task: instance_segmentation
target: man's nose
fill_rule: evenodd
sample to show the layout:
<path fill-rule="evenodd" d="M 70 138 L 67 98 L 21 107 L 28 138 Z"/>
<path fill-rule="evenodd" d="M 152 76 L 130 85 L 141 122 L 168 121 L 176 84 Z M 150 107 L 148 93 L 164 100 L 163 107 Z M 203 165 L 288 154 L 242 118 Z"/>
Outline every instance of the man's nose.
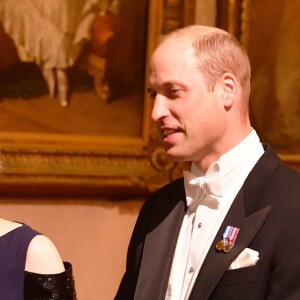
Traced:
<path fill-rule="evenodd" d="M 151 117 L 155 122 L 159 122 L 160 121 L 169 114 L 169 112 L 166 101 L 165 97 L 164 97 L 161 95 L 156 95 L 153 106 L 152 111 Z"/>

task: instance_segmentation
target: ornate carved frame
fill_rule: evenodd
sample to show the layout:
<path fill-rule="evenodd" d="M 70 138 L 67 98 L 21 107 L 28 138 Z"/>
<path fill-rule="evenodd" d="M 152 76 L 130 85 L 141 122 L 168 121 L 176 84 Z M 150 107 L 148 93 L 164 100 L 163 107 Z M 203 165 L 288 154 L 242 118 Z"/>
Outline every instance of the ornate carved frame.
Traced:
<path fill-rule="evenodd" d="M 250 0 L 217 0 L 217 9 L 218 13 L 217 20 L 217 26 L 226 30 L 235 35 L 241 42 L 243 46 L 247 49 L 248 47 L 250 27 Z M 295 169 L 300 171 L 300 154 L 282 154 L 278 153 L 281 159 Z"/>
<path fill-rule="evenodd" d="M 144 101 L 143 131 L 141 136 L 137 138 L 121 137 L 109 137 L 71 136 L 36 134 L 0 133 L 0 140 L 3 167 L 0 177 L 0 192 L 2 196 L 41 197 L 45 196 L 72 197 L 88 197 L 104 195 L 108 197 L 124 197 L 143 196 L 170 180 L 176 175 L 176 165 L 165 159 L 163 150 L 160 146 L 157 132 L 150 118 L 151 102 L 145 92 Z M 149 0 L 147 43 L 147 62 L 152 51 L 156 40 L 160 34 L 193 22 L 194 1 L 182 0 Z"/>

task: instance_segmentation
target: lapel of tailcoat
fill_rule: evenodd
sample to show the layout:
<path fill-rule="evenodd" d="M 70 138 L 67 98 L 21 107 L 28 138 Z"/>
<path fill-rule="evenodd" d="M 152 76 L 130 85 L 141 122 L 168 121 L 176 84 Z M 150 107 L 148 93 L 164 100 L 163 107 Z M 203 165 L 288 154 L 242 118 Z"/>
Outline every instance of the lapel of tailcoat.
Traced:
<path fill-rule="evenodd" d="M 179 185 L 173 185 L 174 190 L 161 196 L 160 202 L 164 207 L 159 206 L 157 211 L 155 211 L 156 217 L 152 220 L 150 228 L 146 236 L 139 275 L 134 299 L 153 300 L 165 299 L 166 291 L 174 254 L 179 233 L 186 208 L 185 195 L 183 184 L 183 180 L 182 179 L 178 181 Z"/>
<path fill-rule="evenodd" d="M 279 159 L 268 146 L 264 154 L 253 169 L 246 180 L 242 188 L 236 197 L 216 236 L 200 270 L 189 300 L 199 299 L 203 300 L 208 299 L 234 259 L 251 243 L 271 211 L 271 206 L 264 205 L 266 195 L 269 183 L 279 163 Z M 216 243 L 220 241 L 225 230 L 228 225 L 240 228 L 239 234 L 234 247 L 229 253 L 218 252 L 215 248 Z"/>

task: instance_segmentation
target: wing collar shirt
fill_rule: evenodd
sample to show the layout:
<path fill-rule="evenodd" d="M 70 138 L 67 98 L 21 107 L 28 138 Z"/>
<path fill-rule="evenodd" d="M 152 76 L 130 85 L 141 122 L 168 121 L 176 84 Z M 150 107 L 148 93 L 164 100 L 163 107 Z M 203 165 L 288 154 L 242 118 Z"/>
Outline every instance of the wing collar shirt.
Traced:
<path fill-rule="evenodd" d="M 184 172 L 184 180 L 186 195 L 186 199 L 188 208 L 184 217 L 177 243 L 169 280 L 166 296 L 165 300 L 188 300 L 197 276 L 209 249 L 233 201 L 248 175 L 261 156 L 265 152 L 254 128 L 251 132 L 242 142 L 225 154 L 217 161 L 211 165 L 204 175 L 193 163 L 191 168 L 191 172 Z"/>

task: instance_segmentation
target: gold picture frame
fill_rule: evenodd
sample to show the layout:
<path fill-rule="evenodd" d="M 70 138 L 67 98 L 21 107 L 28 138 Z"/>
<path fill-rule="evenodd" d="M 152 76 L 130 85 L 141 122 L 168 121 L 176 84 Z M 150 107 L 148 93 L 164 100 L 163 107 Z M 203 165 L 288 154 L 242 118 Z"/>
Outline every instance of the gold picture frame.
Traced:
<path fill-rule="evenodd" d="M 298 141 L 293 144 L 285 144 L 285 136 L 283 135 L 281 139 L 281 144 L 277 144 L 275 138 L 271 139 L 270 137 L 275 137 L 281 126 L 269 126 L 268 122 L 274 120 L 274 115 L 269 114 L 278 107 L 278 99 L 275 99 L 277 95 L 271 94 L 272 86 L 267 89 L 263 82 L 262 78 L 273 78 L 275 71 L 274 66 L 277 62 L 270 57 L 268 66 L 261 72 L 261 64 L 267 60 L 266 48 L 276 48 L 281 49 L 281 45 L 276 45 L 275 41 L 274 24 L 279 24 L 278 20 L 283 18 L 282 12 L 284 8 L 279 5 L 299 5 L 299 3 L 281 2 L 275 3 L 271 1 L 268 3 L 273 6 L 275 11 L 269 12 L 266 16 L 266 11 L 267 3 L 248 0 L 217 0 L 217 26 L 226 30 L 235 35 L 249 53 L 253 71 L 252 74 L 252 88 L 254 83 L 256 88 L 263 91 L 261 99 L 251 99 L 250 104 L 255 100 L 259 103 L 264 98 L 268 103 L 268 108 L 263 111 L 258 111 L 262 105 L 254 105 L 250 106 L 250 112 L 254 118 L 257 113 L 265 123 L 265 127 L 259 128 L 259 122 L 255 122 L 263 139 L 263 140 L 271 144 L 282 160 L 296 170 L 300 171 L 300 131 L 293 128 L 292 121 L 288 126 L 294 130 L 294 135 L 289 138 Z M 286 15 L 288 13 L 294 17 L 294 23 L 299 25 L 298 18 L 295 13 L 296 9 L 292 7 L 284 7 Z M 285 30 L 281 30 L 278 34 L 278 40 L 282 40 L 282 35 L 289 31 L 285 26 Z M 293 98 L 294 104 L 299 100 L 299 95 L 296 91 L 294 97 L 287 96 Z M 295 113 L 294 118 L 297 122 L 299 129 L 300 119 L 299 114 Z M 297 39 L 293 38 L 291 33 L 287 38 L 291 42 L 296 43 Z M 285 44 L 290 46 L 283 51 L 292 51 L 290 44 L 286 39 Z M 293 54 L 299 56 L 298 52 L 295 48 L 293 53 L 289 52 L 289 56 Z M 291 22 L 291 17 L 285 16 L 285 20 Z M 252 97 L 255 98 L 257 94 L 252 92 Z M 284 112 L 282 111 L 279 116 L 283 118 Z M 292 62 L 294 70 L 299 64 L 297 66 Z M 287 62 L 281 61 L 282 66 Z M 287 114 L 284 120 L 288 120 Z M 276 12 L 281 15 L 276 16 Z M 259 73 L 261 78 L 257 78 Z M 289 106 L 288 102 L 285 106 Z M 268 135 L 264 133 L 268 131 Z"/>
<path fill-rule="evenodd" d="M 0 175 L 0 189 L 2 195 L 15 197 L 19 196 L 36 197 L 50 196 L 67 197 L 90 197 L 104 195 L 108 197 L 130 197 L 143 196 L 176 177 L 176 165 L 166 160 L 163 149 L 160 145 L 157 131 L 152 122 L 150 116 L 152 102 L 144 92 L 142 131 L 140 137 L 112 136 L 100 136 L 57 134 L 6 132 L 0 131 L 0 140 L 3 170 Z M 159 35 L 189 23 L 193 22 L 193 1 L 177 0 L 149 0 L 148 5 L 148 18 L 146 62 L 148 66 L 149 55 L 152 51 Z"/>

